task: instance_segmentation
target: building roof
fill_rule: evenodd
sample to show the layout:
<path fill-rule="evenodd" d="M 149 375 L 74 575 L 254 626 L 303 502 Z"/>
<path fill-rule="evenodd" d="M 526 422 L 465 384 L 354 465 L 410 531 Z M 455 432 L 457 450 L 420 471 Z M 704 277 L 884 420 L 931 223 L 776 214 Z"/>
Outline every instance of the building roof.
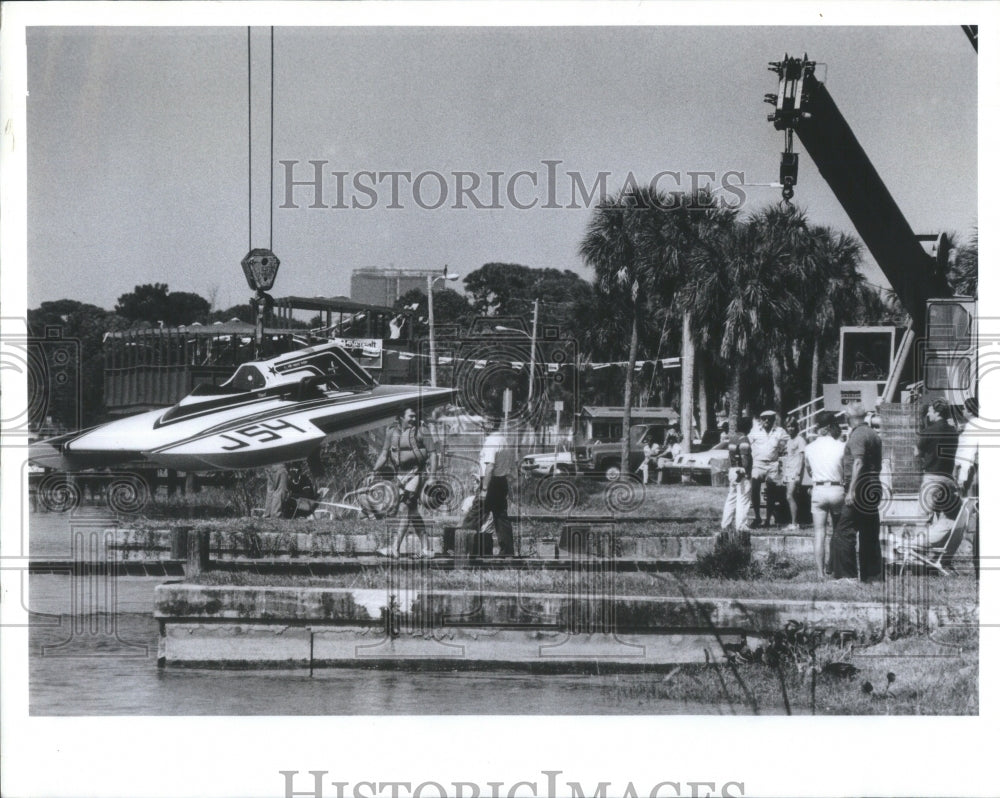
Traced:
<path fill-rule="evenodd" d="M 408 311 L 398 310 L 388 306 L 374 305 L 358 302 L 345 296 L 327 297 L 318 296 L 312 297 L 289 296 L 276 299 L 275 306 L 290 306 L 296 309 L 316 311 L 323 311 L 356 313 L 366 311 L 396 315 Z"/>
<path fill-rule="evenodd" d="M 671 407 L 632 407 L 631 414 L 632 419 L 659 420 L 673 421 L 679 419 L 679 414 Z M 583 406 L 581 416 L 585 418 L 618 420 L 624 416 L 624 406 Z"/>
<path fill-rule="evenodd" d="M 253 336 L 255 332 L 255 326 L 246 322 L 236 321 L 205 324 L 181 325 L 176 327 L 154 327 L 134 328 L 127 330 L 110 332 L 106 334 L 107 338 L 162 337 L 180 335 L 200 337 L 231 336 L 229 335 Z M 265 328 L 264 335 L 283 335 L 306 334 L 307 330 L 280 328 Z"/>
<path fill-rule="evenodd" d="M 422 269 L 418 268 L 374 268 L 360 268 L 352 270 L 352 277 L 356 276 L 373 277 L 379 278 L 414 277 L 425 278 L 427 274 L 434 275 L 438 275 L 442 273 L 440 267 Z"/>

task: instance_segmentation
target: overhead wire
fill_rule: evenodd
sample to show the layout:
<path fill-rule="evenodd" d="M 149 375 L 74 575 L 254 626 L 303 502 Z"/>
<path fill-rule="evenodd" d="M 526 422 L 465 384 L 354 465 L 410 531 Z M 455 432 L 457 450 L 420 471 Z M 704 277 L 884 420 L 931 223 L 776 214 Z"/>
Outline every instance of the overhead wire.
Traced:
<path fill-rule="evenodd" d="M 269 194 L 269 250 L 273 252 L 273 221 L 274 199 L 274 83 L 274 27 L 270 26 L 270 126 L 269 137 L 270 141 L 269 164 L 270 183 Z"/>
<path fill-rule="evenodd" d="M 248 25 L 247 30 L 247 113 L 248 149 L 247 169 L 248 179 L 248 251 L 252 249 L 252 82 L 251 77 L 252 73 L 251 50 L 251 29 Z"/>

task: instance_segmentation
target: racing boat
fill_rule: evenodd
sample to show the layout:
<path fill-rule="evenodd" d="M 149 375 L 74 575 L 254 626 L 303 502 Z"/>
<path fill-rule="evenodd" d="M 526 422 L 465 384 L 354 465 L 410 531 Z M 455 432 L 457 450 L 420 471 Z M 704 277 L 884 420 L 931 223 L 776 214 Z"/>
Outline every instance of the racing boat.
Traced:
<path fill-rule="evenodd" d="M 337 344 L 327 343 L 240 365 L 229 380 L 220 385 L 200 384 L 174 407 L 146 412 L 36 444 L 28 457 L 33 464 L 68 471 L 105 467 L 142 459 L 159 466 L 187 471 L 252 468 L 309 457 L 323 442 L 356 434 L 383 425 L 405 404 L 424 412 L 452 401 L 454 389 L 379 384 Z"/>

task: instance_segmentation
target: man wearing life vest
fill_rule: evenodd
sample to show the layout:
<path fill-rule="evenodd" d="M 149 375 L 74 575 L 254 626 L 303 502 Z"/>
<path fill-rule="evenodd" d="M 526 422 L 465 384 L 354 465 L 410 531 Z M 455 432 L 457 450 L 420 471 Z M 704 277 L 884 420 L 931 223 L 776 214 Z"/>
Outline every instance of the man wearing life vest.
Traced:
<path fill-rule="evenodd" d="M 421 542 L 420 557 L 432 558 L 434 554 L 424 521 L 418 510 L 421 491 L 428 473 L 433 475 L 435 464 L 433 446 L 427 442 L 417 422 L 417 413 L 411 405 L 400 409 L 396 421 L 386 429 L 384 444 L 373 468 L 376 472 L 387 464 L 391 465 L 395 471 L 395 481 L 399 494 L 398 507 L 404 508 L 405 518 L 398 522 L 397 532 L 391 545 L 377 551 L 382 556 L 399 557 L 405 536 L 412 526 Z"/>

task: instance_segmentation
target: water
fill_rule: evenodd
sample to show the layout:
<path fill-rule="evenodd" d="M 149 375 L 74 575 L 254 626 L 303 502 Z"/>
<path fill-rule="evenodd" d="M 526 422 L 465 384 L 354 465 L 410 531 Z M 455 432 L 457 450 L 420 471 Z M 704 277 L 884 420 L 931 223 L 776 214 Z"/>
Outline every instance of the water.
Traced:
<path fill-rule="evenodd" d="M 729 707 L 693 705 L 654 697 L 663 674 L 595 675 L 535 675 L 512 672 L 454 673 L 322 669 L 310 677 L 307 670 L 231 671 L 156 667 L 158 626 L 152 615 L 153 589 L 164 579 L 131 577 L 76 583 L 67 575 L 35 575 L 30 578 L 30 608 L 37 613 L 29 633 L 30 712 L 34 715 L 180 715 L 501 714 L 717 714 Z M 31 551 L 33 558 L 71 558 L 74 535 L 82 530 L 87 558 L 104 556 L 99 545 L 90 549 L 90 533 L 114 522 L 95 511 L 75 515 L 37 514 L 31 516 Z"/>
<path fill-rule="evenodd" d="M 317 671 L 311 678 L 306 671 L 224 671 L 157 668 L 155 662 L 157 627 L 150 615 L 118 615 L 120 635 L 129 642 L 148 645 L 147 656 L 138 649 L 130 656 L 109 641 L 76 644 L 74 653 L 53 651 L 41 656 L 40 645 L 67 639 L 65 631 L 33 630 L 31 637 L 30 710 L 32 715 L 271 715 L 496 714 L 619 714 L 684 712 L 685 707 L 674 702 L 641 703 L 620 694 L 618 676 L 529 675 L 513 673 L 420 673 L 330 669 Z M 655 685 L 663 676 L 643 677 Z M 638 676 L 623 677 L 634 687 Z M 702 714 L 705 708 L 686 708 Z"/>
<path fill-rule="evenodd" d="M 79 543 L 79 535 L 89 544 L 92 534 L 96 535 L 95 539 L 103 543 L 103 530 L 116 527 L 116 519 L 101 508 L 83 507 L 71 513 L 56 513 L 40 512 L 27 514 L 25 527 L 28 531 L 22 539 L 27 542 L 31 558 L 35 560 L 60 559 L 72 559 L 74 552 L 74 538 Z M 102 544 L 100 550 L 88 553 L 87 559 L 103 558 L 104 552 Z"/>

